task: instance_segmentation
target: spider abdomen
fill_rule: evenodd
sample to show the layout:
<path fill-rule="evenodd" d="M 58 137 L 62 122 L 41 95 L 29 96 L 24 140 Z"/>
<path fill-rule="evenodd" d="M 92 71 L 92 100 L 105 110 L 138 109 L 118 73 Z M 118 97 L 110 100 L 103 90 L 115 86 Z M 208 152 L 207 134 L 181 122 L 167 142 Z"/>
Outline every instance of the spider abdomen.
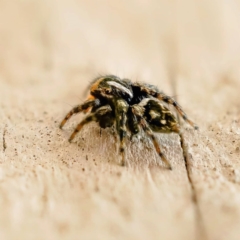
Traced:
<path fill-rule="evenodd" d="M 144 117 L 149 124 L 152 130 L 157 132 L 166 133 L 174 132 L 175 128 L 177 128 L 178 124 L 177 120 L 173 113 L 163 104 L 157 99 L 151 98 L 146 98 L 139 103 L 140 106 L 144 107 Z"/>

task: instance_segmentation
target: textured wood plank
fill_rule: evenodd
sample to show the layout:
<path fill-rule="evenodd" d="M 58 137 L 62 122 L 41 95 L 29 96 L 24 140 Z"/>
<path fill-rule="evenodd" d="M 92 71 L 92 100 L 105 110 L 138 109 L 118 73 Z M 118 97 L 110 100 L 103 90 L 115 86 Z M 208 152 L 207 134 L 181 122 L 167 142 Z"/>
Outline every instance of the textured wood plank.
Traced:
<path fill-rule="evenodd" d="M 43 97 L 45 93 L 52 92 L 53 83 L 36 87 L 24 87 L 28 94 L 23 98 L 21 90 L 3 86 L 9 98 L 14 96 L 19 100 L 11 104 L 7 101 L 3 101 L 4 118 L 7 123 L 5 140 L 7 144 L 6 150 L 1 153 L 1 186 L 2 206 L 6 206 L 1 211 L 1 223 L 8 221 L 5 227 L 6 234 L 16 238 L 20 233 L 23 238 L 32 238 L 37 234 L 41 238 L 45 238 L 49 235 L 56 239 L 63 233 L 69 238 L 100 239 L 113 239 L 117 238 L 138 239 L 145 239 L 149 237 L 156 240 L 161 234 L 169 239 L 176 239 L 180 237 L 186 239 L 193 239 L 195 228 L 193 205 L 191 201 L 191 191 L 188 181 L 179 143 L 177 136 L 164 137 L 159 139 L 166 148 L 167 157 L 173 162 L 174 171 L 169 171 L 158 165 L 158 156 L 154 156 L 154 150 L 150 143 L 136 142 L 128 146 L 128 158 L 130 166 L 126 168 L 118 167 L 114 139 L 110 131 L 103 131 L 100 137 L 99 128 L 94 124 L 86 127 L 73 144 L 69 144 L 67 139 L 73 127 L 77 123 L 75 118 L 63 132 L 58 129 L 59 120 L 69 108 L 62 103 L 57 91 L 51 95 Z M 184 229 L 186 225 L 190 226 L 191 231 Z M 30 229 L 35 231 L 26 232 L 21 229 Z M 69 85 L 65 85 L 67 93 Z M 41 232 L 43 227 L 46 232 Z M 174 225 L 174 231 L 171 230 Z"/>
<path fill-rule="evenodd" d="M 102 1 L 100 5 L 93 1 L 2 1 L 0 3 L 0 196 L 0 239 L 179 239 L 239 239 L 240 210 L 239 189 L 240 174 L 239 153 L 239 119 L 240 59 L 239 4 L 236 0 L 229 4 L 186 0 L 180 3 L 162 1 L 155 3 L 114 2 Z M 115 140 L 110 130 L 103 130 L 101 134 L 96 124 L 87 125 L 73 143 L 69 144 L 67 140 L 71 132 L 81 118 L 77 116 L 71 119 L 62 132 L 57 125 L 72 106 L 84 100 L 89 81 L 98 74 L 112 73 L 135 80 L 153 83 L 170 95 L 175 95 L 188 114 L 201 127 L 198 133 L 184 125 L 184 134 L 190 153 L 186 167 L 177 135 L 158 135 L 158 139 L 174 169 L 170 172 L 164 168 L 156 155 L 150 142 L 136 139 L 127 146 L 128 168 L 119 167 Z"/>
<path fill-rule="evenodd" d="M 238 239 L 240 235 L 239 226 L 240 217 L 239 212 L 239 144 L 240 140 L 239 131 L 240 127 L 239 120 L 239 102 L 238 98 L 240 86 L 238 76 L 228 78 L 227 82 L 224 75 L 224 81 L 217 81 L 214 88 L 204 88 L 204 97 L 209 98 L 212 96 L 211 106 L 208 106 L 208 112 L 203 109 L 198 109 L 199 121 L 201 129 L 198 134 L 192 140 L 196 144 L 190 151 L 193 157 L 191 164 L 191 174 L 196 191 L 196 194 L 205 231 L 207 235 L 207 239 Z M 202 82 L 199 87 L 201 89 Z M 216 101 L 214 101 L 214 94 Z"/>

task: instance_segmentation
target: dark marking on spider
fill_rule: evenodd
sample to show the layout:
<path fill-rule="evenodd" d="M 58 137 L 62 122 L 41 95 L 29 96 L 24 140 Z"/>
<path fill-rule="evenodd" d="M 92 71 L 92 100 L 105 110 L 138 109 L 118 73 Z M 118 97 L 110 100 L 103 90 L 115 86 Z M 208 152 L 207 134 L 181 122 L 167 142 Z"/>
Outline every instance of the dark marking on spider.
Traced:
<path fill-rule="evenodd" d="M 79 131 L 83 128 L 83 126 L 93 121 L 98 122 L 101 128 L 115 127 L 120 142 L 119 151 L 121 155 L 121 165 L 125 165 L 125 142 L 128 135 L 132 136 L 142 131 L 150 138 L 159 156 L 169 169 L 172 169 L 170 164 L 163 153 L 158 143 L 154 133 L 177 133 L 180 137 L 181 147 L 184 140 L 181 133 L 180 125 L 175 113 L 178 115 L 195 129 L 199 129 L 187 116 L 179 104 L 174 99 L 160 91 L 159 91 L 157 87 L 146 83 L 134 83 L 127 79 L 120 79 L 119 77 L 112 75 L 108 75 L 95 78 L 90 87 L 90 94 L 86 101 L 72 109 L 62 121 L 59 127 L 62 128 L 70 117 L 74 114 L 82 112 L 87 113 L 86 117 L 79 123 L 68 140 L 71 142 Z M 170 109 L 167 104 L 174 106 L 175 111 Z"/>

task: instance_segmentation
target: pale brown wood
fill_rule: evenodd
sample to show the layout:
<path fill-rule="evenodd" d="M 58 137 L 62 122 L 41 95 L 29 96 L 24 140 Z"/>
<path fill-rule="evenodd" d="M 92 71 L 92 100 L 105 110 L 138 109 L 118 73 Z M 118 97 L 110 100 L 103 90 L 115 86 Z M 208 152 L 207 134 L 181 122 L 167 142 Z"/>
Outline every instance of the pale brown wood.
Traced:
<path fill-rule="evenodd" d="M 164 239 L 177 240 L 181 239 L 234 240 L 240 239 L 240 105 L 239 101 L 240 81 L 240 60 L 239 1 L 233 1 L 229 4 L 187 0 L 176 3 L 167 1 L 149 2 L 142 1 L 138 2 L 82 1 L 22 1 L 0 1 L 0 199 L 0 239 Z M 95 123 L 87 125 L 71 144 L 67 140 L 82 115 L 71 118 L 62 131 L 58 128 L 60 121 L 71 108 L 85 99 L 90 81 L 99 74 L 116 74 L 123 77 L 155 84 L 167 94 L 176 97 L 190 118 L 201 128 L 197 132 L 184 123 L 183 132 L 188 148 L 189 155 L 185 165 L 178 136 L 174 134 L 166 135 L 157 134 L 158 140 L 173 167 L 172 171 L 167 170 L 157 156 L 150 141 L 143 139 L 127 142 L 127 167 L 119 167 L 119 157 L 114 137 L 110 129 L 100 131 Z"/>

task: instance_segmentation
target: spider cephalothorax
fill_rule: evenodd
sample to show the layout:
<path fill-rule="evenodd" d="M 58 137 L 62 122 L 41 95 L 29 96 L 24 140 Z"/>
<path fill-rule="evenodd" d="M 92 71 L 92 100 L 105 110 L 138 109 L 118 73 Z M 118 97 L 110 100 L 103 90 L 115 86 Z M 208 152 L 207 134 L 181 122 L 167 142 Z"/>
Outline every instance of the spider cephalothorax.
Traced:
<path fill-rule="evenodd" d="M 179 123 L 173 111 L 168 108 L 166 104 L 170 104 L 175 108 L 177 113 L 187 122 L 196 129 L 198 128 L 193 122 L 189 120 L 179 104 L 172 98 L 159 91 L 155 86 L 144 83 L 134 83 L 127 79 L 120 79 L 119 77 L 112 75 L 107 75 L 94 79 L 90 88 L 90 94 L 86 101 L 72 109 L 66 116 L 60 124 L 60 128 L 62 128 L 68 119 L 74 114 L 82 112 L 88 113 L 86 117 L 79 123 L 69 139 L 70 143 L 74 139 L 75 135 L 81 130 L 84 125 L 92 121 L 98 122 L 101 128 L 105 128 L 114 126 L 119 137 L 120 142 L 120 146 L 119 150 L 121 154 L 121 165 L 125 165 L 125 142 L 128 132 L 130 137 L 138 133 L 142 130 L 150 137 L 158 154 L 168 167 L 170 169 L 172 167 L 162 152 L 153 132 L 166 133 L 174 132 L 180 135 L 181 143 L 183 142 Z"/>

